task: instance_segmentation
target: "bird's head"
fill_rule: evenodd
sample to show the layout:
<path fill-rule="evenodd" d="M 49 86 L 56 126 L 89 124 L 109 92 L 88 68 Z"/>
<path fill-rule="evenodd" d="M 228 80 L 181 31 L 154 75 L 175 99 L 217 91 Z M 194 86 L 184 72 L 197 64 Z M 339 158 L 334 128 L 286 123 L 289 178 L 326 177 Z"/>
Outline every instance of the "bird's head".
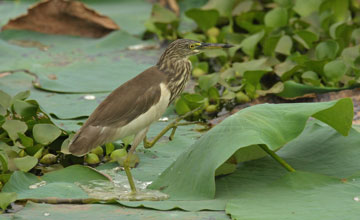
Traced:
<path fill-rule="evenodd" d="M 229 48 L 233 45 L 225 44 L 206 43 L 202 43 L 194 40 L 184 39 L 179 39 L 174 41 L 166 48 L 166 49 L 163 55 L 170 57 L 175 57 L 173 58 L 181 59 L 189 57 L 189 56 L 198 54 L 202 52 L 207 49 Z"/>

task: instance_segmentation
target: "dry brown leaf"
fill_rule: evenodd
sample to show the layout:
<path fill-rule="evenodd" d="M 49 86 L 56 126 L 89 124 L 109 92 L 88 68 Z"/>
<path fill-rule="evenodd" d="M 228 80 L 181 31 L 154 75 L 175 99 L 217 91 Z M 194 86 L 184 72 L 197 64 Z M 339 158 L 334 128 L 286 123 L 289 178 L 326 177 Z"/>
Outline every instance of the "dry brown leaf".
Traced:
<path fill-rule="evenodd" d="M 18 17 L 9 21 L 6 25 L 2 27 L 2 30 L 14 29 L 21 30 L 30 30 L 50 34 L 73 35 L 78 36 L 99 38 L 119 28 L 116 23 L 106 16 L 102 15 L 91 9 L 81 2 L 77 1 L 59 0 L 44 0 L 30 7 L 27 14 Z"/>

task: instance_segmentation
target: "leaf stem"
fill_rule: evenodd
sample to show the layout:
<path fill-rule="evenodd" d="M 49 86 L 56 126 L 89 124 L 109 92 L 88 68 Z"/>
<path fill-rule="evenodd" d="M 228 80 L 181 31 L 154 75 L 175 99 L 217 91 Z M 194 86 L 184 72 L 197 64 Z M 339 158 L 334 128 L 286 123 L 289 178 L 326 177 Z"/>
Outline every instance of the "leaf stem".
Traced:
<path fill-rule="evenodd" d="M 264 144 L 259 144 L 260 147 L 268 154 L 279 163 L 286 169 L 290 172 L 295 172 L 295 169 L 288 164 L 285 160 L 278 156 L 275 152 L 271 150 Z"/>
<path fill-rule="evenodd" d="M 171 134 L 170 136 L 170 140 L 172 140 L 175 134 L 176 128 L 179 126 L 185 125 L 194 124 L 193 122 L 183 123 L 178 123 L 182 120 L 187 117 L 191 115 L 203 107 L 204 106 L 199 106 L 201 107 L 196 108 L 177 118 L 172 122 L 165 127 L 153 140 L 149 142 L 145 136 L 144 141 L 144 148 L 150 148 L 155 145 L 156 142 L 166 133 L 171 129 L 173 129 Z"/>

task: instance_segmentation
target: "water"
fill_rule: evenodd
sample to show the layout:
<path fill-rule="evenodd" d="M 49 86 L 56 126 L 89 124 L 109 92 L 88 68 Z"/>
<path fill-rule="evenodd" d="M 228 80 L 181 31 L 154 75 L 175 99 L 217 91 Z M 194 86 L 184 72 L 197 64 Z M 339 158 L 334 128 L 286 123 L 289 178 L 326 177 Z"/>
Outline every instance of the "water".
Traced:
<path fill-rule="evenodd" d="M 132 193 L 129 185 L 127 177 L 119 174 L 117 169 L 113 169 L 111 170 L 107 170 L 101 171 L 108 175 L 112 178 L 112 181 L 98 180 L 91 181 L 86 184 L 74 183 L 81 188 L 92 198 L 104 200 L 109 200 L 114 199 L 118 200 L 135 201 L 140 201 L 144 200 L 151 201 L 157 201 L 169 199 L 168 195 L 159 191 L 147 189 L 145 188 L 153 182 L 143 182 L 134 180 L 137 191 L 136 193 Z"/>

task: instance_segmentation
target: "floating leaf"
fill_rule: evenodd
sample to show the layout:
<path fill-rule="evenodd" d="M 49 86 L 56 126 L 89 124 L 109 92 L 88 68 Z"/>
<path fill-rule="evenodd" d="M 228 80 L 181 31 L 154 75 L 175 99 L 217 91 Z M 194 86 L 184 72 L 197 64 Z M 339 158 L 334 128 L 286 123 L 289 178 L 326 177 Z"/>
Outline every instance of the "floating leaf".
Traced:
<path fill-rule="evenodd" d="M 265 33 L 265 31 L 263 30 L 250 36 L 244 39 L 241 43 L 241 47 L 244 52 L 252 58 L 254 57 L 255 53 L 256 47 L 260 40 L 264 37 Z"/>
<path fill-rule="evenodd" d="M 249 193 L 245 193 L 237 199 L 229 201 L 226 206 L 226 212 L 231 215 L 231 219 L 257 219 L 278 220 L 280 215 L 284 219 L 306 219 L 310 220 L 325 219 L 330 219 L 334 220 L 344 218 L 345 215 L 347 219 L 357 219 L 360 211 L 358 203 L 353 199 L 358 196 L 357 192 L 360 185 L 358 184 L 359 176 L 354 176 L 355 183 L 344 183 L 338 178 L 311 173 L 298 171 L 299 172 L 289 173 L 268 186 L 260 188 L 256 191 Z M 330 218 L 328 213 L 332 213 Z M 259 206 L 264 208 L 259 209 Z M 284 207 L 280 209 L 277 207 Z"/>
<path fill-rule="evenodd" d="M 12 98 L 12 102 L 14 102 L 16 100 L 23 100 L 27 99 L 30 95 L 30 91 L 28 90 L 24 91 L 22 91 L 18 93 Z"/>
<path fill-rule="evenodd" d="M 220 76 L 220 75 L 215 73 L 213 74 L 206 75 L 199 77 L 199 78 L 198 82 L 199 86 L 202 90 L 206 91 L 210 88 L 218 83 Z"/>
<path fill-rule="evenodd" d="M 335 82 L 338 82 L 341 78 L 346 72 L 347 70 L 346 66 L 342 60 L 336 60 L 328 63 L 324 66 L 324 73 L 328 80 Z"/>
<path fill-rule="evenodd" d="M 234 62 L 233 65 L 233 67 L 235 71 L 237 76 L 243 76 L 245 72 L 250 71 L 262 71 L 267 72 L 272 71 L 272 69 L 267 63 L 268 60 L 265 58 L 261 58 L 261 59 L 244 62 L 238 63 L 239 62 Z"/>
<path fill-rule="evenodd" d="M 275 52 L 280 53 L 286 55 L 290 55 L 291 53 L 292 46 L 293 44 L 292 39 L 287 35 L 283 35 L 279 40 L 276 45 Z"/>
<path fill-rule="evenodd" d="M 25 101 L 19 100 L 15 100 L 13 105 L 15 112 L 25 118 L 31 117 L 36 115 L 37 109 L 38 109 L 38 105 L 30 103 Z"/>
<path fill-rule="evenodd" d="M 0 192 L 0 207 L 4 212 L 8 206 L 13 202 L 15 202 L 17 198 L 17 194 L 13 192 L 5 193 L 7 192 Z"/>
<path fill-rule="evenodd" d="M 8 134 L 10 138 L 14 141 L 19 138 L 18 133 L 22 133 L 23 134 L 26 132 L 28 128 L 25 122 L 18 120 L 6 120 L 2 127 Z"/>
<path fill-rule="evenodd" d="M 4 92 L 5 91 L 0 90 L 0 105 L 5 109 L 9 108 L 11 103 L 11 96 Z"/>
<path fill-rule="evenodd" d="M 175 13 L 165 8 L 158 4 L 154 4 L 152 10 L 151 16 L 151 20 L 154 22 L 163 23 L 171 23 L 177 21 L 178 19 Z"/>
<path fill-rule="evenodd" d="M 316 86 L 306 85 L 289 80 L 289 81 L 284 82 L 284 89 L 281 93 L 277 94 L 278 96 L 286 98 L 293 98 L 300 97 L 307 94 L 314 93 L 324 93 L 349 89 L 349 87 L 340 88 L 330 87 L 324 87 Z"/>
<path fill-rule="evenodd" d="M 190 107 L 188 106 L 186 102 L 183 98 L 179 98 L 176 102 L 175 105 L 175 109 L 177 114 L 182 115 L 186 114 L 187 112 L 191 111 Z"/>
<path fill-rule="evenodd" d="M 33 145 L 33 139 L 29 137 L 28 138 L 25 134 L 19 133 L 18 134 L 18 135 L 20 139 L 23 146 L 27 148 L 28 147 L 32 147 Z"/>
<path fill-rule="evenodd" d="M 198 27 L 204 31 L 208 30 L 210 28 L 215 26 L 217 22 L 219 15 L 218 11 L 213 9 L 211 10 L 206 10 L 194 8 L 185 12 L 186 16 L 187 16 L 192 19 L 197 23 Z"/>
<path fill-rule="evenodd" d="M 18 195 L 18 199 L 35 198 L 46 198 L 50 197 L 65 198 L 88 198 L 88 195 L 77 185 L 74 183 L 87 183 L 93 180 L 109 181 L 109 179 L 99 172 L 91 168 L 83 166 L 78 165 L 74 165 L 53 172 L 47 173 L 40 177 L 35 176 L 34 174 L 17 171 L 16 170 L 10 179 L 3 188 L 3 192 L 16 192 Z M 45 181 L 45 185 L 37 187 L 37 183 L 42 182 L 40 181 Z"/>
<path fill-rule="evenodd" d="M 38 163 L 38 159 L 32 156 L 24 156 L 26 157 L 16 158 L 13 160 L 16 167 L 20 170 L 24 172 L 27 172 L 33 168 Z"/>
<path fill-rule="evenodd" d="M 61 130 L 54 125 L 50 124 L 35 124 L 33 128 L 33 135 L 36 142 L 44 145 L 48 145 L 49 144 L 59 137 L 61 133 Z"/>
<path fill-rule="evenodd" d="M 305 17 L 318 10 L 319 8 L 319 7 L 323 1 L 321 0 L 295 0 L 295 4 L 293 8 L 293 10 L 299 14 L 303 17 Z"/>
<path fill-rule="evenodd" d="M 301 30 L 294 33 L 296 34 L 292 37 L 297 41 L 303 46 L 307 49 L 313 48 L 312 47 L 314 42 L 318 40 L 318 35 L 315 34 L 315 33 L 305 30 Z"/>
<path fill-rule="evenodd" d="M 233 154 L 256 144 L 266 144 L 271 150 L 276 151 L 301 134 L 309 117 L 312 116 L 328 123 L 343 135 L 347 135 L 351 127 L 353 112 L 352 113 L 353 105 L 351 99 L 346 98 L 337 101 L 317 103 L 277 104 L 266 104 L 253 106 L 242 110 L 223 121 L 200 138 L 189 150 L 185 152 L 169 167 L 165 170 L 157 180 L 152 183 L 151 188 L 156 189 L 161 188 L 173 198 L 180 199 L 209 199 L 215 197 L 215 183 L 214 178 L 215 170 L 229 158 Z M 342 119 L 335 119 L 341 114 Z M 203 175 L 197 175 L 194 173 L 200 173 Z M 192 168 L 197 166 L 197 170 Z"/>
<path fill-rule="evenodd" d="M 8 155 L 7 157 L 6 152 L 1 149 L 0 150 L 0 161 L 2 174 L 6 173 L 8 170 Z"/>
<path fill-rule="evenodd" d="M 273 28 L 277 28 L 282 27 L 287 25 L 288 21 L 288 14 L 286 9 L 284 8 L 275 8 L 271 10 L 265 15 L 264 21 L 266 26 Z"/>
<path fill-rule="evenodd" d="M 328 40 L 323 42 L 322 42 L 317 45 L 315 50 L 317 59 L 321 60 L 326 59 L 335 59 L 336 56 L 339 50 L 339 46 L 337 42 L 333 40 Z"/>
<path fill-rule="evenodd" d="M 224 0 L 210 0 L 201 8 L 204 9 L 215 9 L 218 11 L 219 11 L 220 16 L 225 17 L 229 17 L 231 16 L 231 12 L 234 6 L 234 0 L 222 1 Z"/>

